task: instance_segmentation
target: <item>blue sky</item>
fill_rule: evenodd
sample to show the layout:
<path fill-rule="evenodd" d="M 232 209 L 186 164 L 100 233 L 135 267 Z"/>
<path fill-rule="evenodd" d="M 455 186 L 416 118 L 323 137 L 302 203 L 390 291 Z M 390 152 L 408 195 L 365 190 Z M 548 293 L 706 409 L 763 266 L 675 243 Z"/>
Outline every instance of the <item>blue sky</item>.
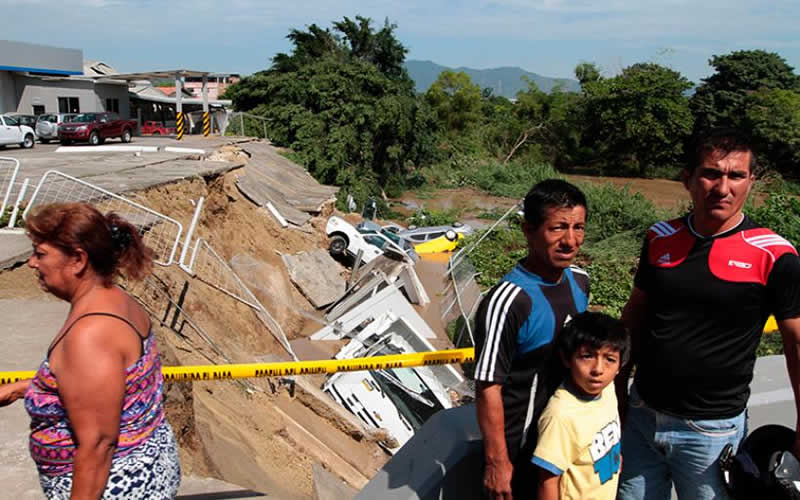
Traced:
<path fill-rule="evenodd" d="M 267 67 L 274 53 L 291 49 L 285 37 L 292 27 L 302 28 L 313 22 L 328 28 L 331 21 L 358 14 L 372 18 L 379 26 L 386 17 L 398 25 L 397 36 L 409 49 L 408 58 L 430 60 L 448 66 L 489 67 L 516 66 L 547 76 L 570 77 L 576 64 L 584 60 L 598 63 L 607 75 L 617 74 L 626 65 L 647 61 L 667 65 L 695 82 L 711 73 L 706 61 L 713 55 L 754 48 L 777 52 L 796 68 L 800 67 L 800 2 L 793 0 L 397 0 L 311 0 L 307 1 L 237 0 L 161 1 L 148 0 L 0 0 L 5 20 L 0 38 L 82 49 L 86 59 L 102 60 L 124 72 L 180 68 L 248 74 Z"/>

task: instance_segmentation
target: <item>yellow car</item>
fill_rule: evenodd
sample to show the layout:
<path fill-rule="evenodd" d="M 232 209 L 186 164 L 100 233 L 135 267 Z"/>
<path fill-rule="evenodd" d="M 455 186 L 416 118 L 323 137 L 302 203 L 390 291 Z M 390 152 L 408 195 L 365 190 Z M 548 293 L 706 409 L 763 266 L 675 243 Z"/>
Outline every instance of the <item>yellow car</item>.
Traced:
<path fill-rule="evenodd" d="M 448 252 L 453 251 L 456 247 L 459 240 L 464 238 L 464 234 L 449 230 L 444 235 L 427 241 L 423 243 L 415 244 L 414 249 L 419 255 L 426 254 Z"/>

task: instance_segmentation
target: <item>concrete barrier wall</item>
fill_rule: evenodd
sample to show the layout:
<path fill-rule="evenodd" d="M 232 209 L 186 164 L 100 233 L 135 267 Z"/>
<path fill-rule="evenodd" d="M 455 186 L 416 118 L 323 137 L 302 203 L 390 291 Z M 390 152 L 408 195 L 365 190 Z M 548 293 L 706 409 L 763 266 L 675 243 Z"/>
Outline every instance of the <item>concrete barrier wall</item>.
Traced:
<path fill-rule="evenodd" d="M 432 417 L 395 455 L 355 497 L 359 500 L 379 499 L 394 500 L 477 500 L 481 498 L 482 486 L 483 448 L 474 403 L 457 408 L 441 411 Z M 748 426 L 750 431 L 767 424 L 781 424 L 793 429 L 796 419 L 793 396 L 783 356 L 766 356 L 757 359 L 748 408 Z"/>

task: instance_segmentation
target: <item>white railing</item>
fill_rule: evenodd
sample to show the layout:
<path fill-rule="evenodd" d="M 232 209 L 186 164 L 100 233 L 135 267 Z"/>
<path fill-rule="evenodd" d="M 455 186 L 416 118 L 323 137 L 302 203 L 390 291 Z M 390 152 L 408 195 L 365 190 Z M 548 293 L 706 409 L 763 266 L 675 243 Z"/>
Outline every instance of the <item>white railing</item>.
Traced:
<path fill-rule="evenodd" d="M 190 273 L 197 279 L 241 302 L 253 308 L 260 320 L 290 355 L 294 360 L 298 360 L 281 326 L 221 256 L 202 238 L 198 238 L 195 242 L 191 257 L 188 263 L 183 262 L 181 268 Z"/>
<path fill-rule="evenodd" d="M 11 200 L 11 196 L 14 189 L 15 182 L 19 171 L 20 165 L 17 159 L 6 157 L 0 157 L 0 197 L 2 197 L 2 203 L 0 206 L 0 215 L 5 214 L 6 209 L 9 205 L 8 204 Z"/>
<path fill-rule="evenodd" d="M 91 204 L 103 213 L 115 212 L 132 224 L 138 229 L 146 245 L 154 251 L 154 263 L 167 267 L 174 262 L 183 229 L 179 222 L 144 206 L 84 181 L 51 169 L 42 177 L 26 207 L 22 217 L 27 217 L 30 210 L 36 206 L 53 203 L 86 202 Z"/>

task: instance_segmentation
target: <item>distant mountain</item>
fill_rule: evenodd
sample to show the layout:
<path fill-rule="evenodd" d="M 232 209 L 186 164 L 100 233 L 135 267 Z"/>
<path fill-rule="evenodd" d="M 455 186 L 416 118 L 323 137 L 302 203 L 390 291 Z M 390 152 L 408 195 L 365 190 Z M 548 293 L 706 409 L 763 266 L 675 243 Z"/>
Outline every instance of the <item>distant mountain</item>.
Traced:
<path fill-rule="evenodd" d="M 521 77 L 526 76 L 536 83 L 540 90 L 548 93 L 555 85 L 560 84 L 565 91 L 580 91 L 580 86 L 577 80 L 545 77 L 522 69 L 518 67 L 504 67 L 488 69 L 475 69 L 463 67 L 453 68 L 442 66 L 430 61 L 408 60 L 405 65 L 411 78 L 415 81 L 417 92 L 425 92 L 434 83 L 440 73 L 445 70 L 462 71 L 469 75 L 473 83 L 477 84 L 482 88 L 492 88 L 494 95 L 499 95 L 509 98 L 515 98 L 518 91 L 526 89 L 528 84 Z"/>

